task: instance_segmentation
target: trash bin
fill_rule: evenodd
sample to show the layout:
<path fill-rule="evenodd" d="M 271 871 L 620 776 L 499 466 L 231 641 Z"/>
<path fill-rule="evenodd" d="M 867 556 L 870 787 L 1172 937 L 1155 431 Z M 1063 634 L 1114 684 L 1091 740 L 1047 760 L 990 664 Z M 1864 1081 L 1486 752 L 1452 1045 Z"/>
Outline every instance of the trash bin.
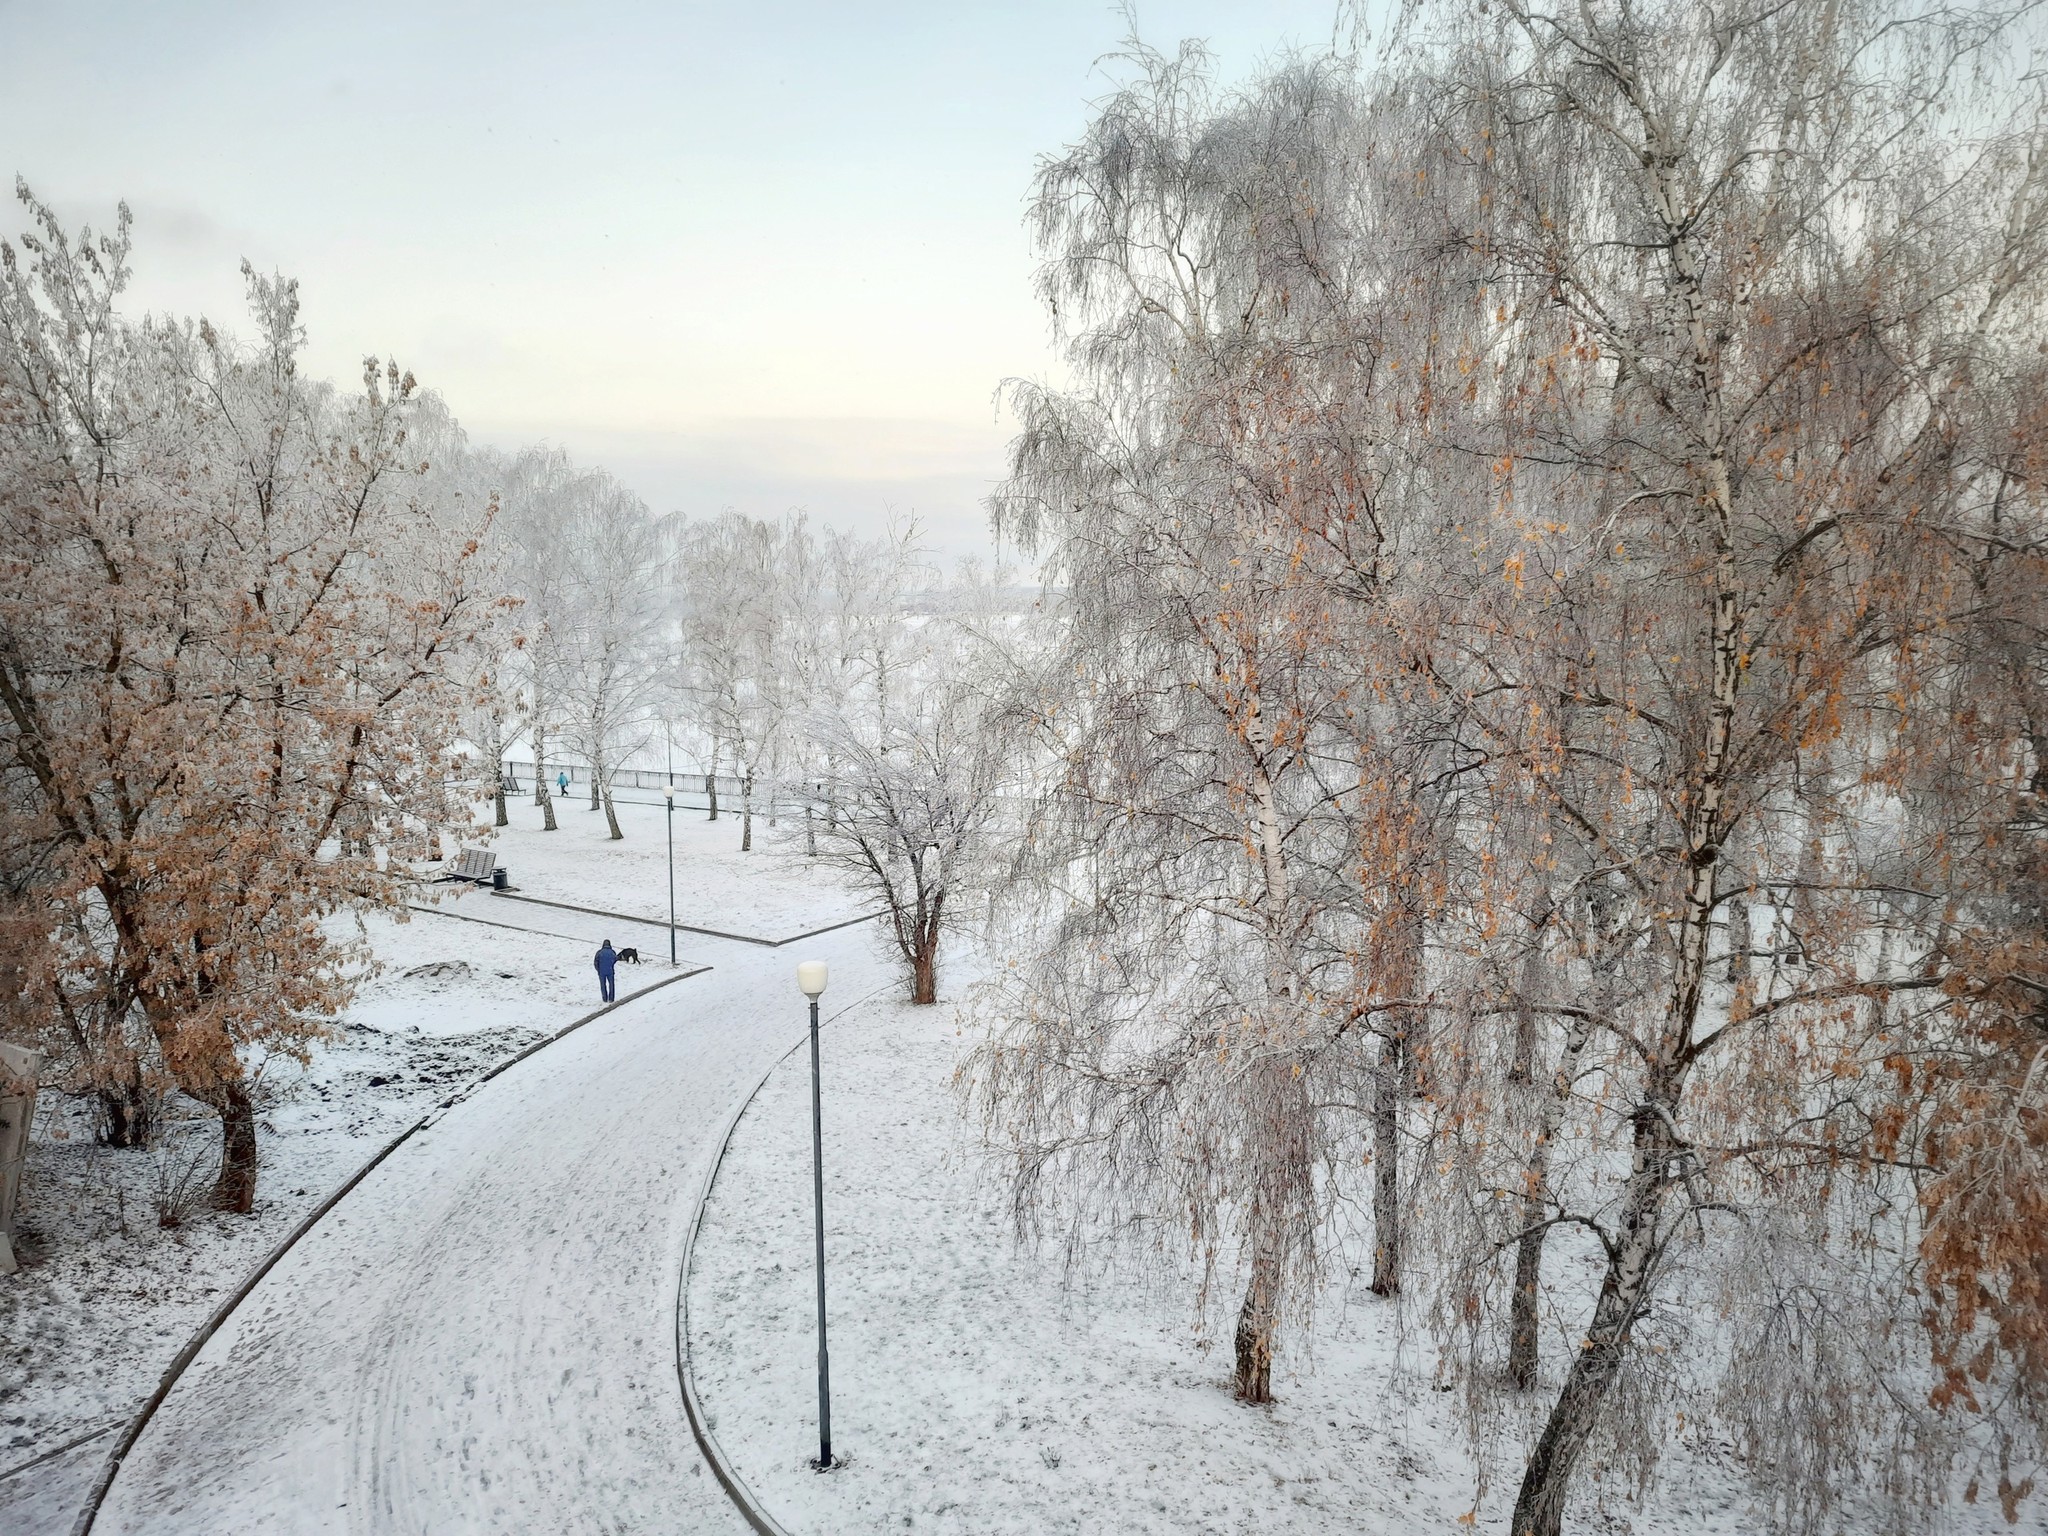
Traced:
<path fill-rule="evenodd" d="M 502 891 L 510 889 L 507 869 L 500 865 L 493 868 L 491 879 L 492 890 Z"/>

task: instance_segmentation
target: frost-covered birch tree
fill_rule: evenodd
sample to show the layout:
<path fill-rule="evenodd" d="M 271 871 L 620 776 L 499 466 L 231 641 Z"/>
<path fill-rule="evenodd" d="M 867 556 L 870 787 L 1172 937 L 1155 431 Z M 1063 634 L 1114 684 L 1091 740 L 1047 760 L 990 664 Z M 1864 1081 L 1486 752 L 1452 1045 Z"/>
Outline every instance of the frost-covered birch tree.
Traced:
<path fill-rule="evenodd" d="M 1504 789 L 1537 806 L 1546 859 L 1595 902 L 1553 907 L 1620 930 L 1576 934 L 1578 998 L 1590 1018 L 1548 1011 L 1541 1054 L 1557 1064 L 1566 1125 L 1538 1121 L 1541 1141 L 1573 1140 L 1573 1169 L 1522 1167 L 1543 1217 L 1593 1237 L 1601 1279 L 1594 1295 L 1563 1300 L 1562 1374 L 1516 1498 L 1514 1530 L 1558 1532 L 1576 1465 L 1596 1436 L 1644 1466 L 1656 1455 L 1648 1420 L 1713 1346 L 1687 1335 L 1685 1298 L 1724 1279 L 1738 1381 L 1721 1403 L 1793 1521 L 1806 1523 L 1862 1478 L 1869 1435 L 1898 1447 L 1882 1475 L 1902 1510 L 1937 1487 L 1948 1461 L 1921 1421 L 1894 1413 L 1884 1365 L 1815 1351 L 1831 1325 L 1890 1334 L 1906 1271 L 1851 1292 L 1820 1278 L 1861 1245 L 1909 1254 L 1911 1228 L 1874 1214 L 1911 1187 L 1912 1169 L 1877 1063 L 1904 1043 L 1899 1020 L 1945 982 L 1921 963 L 1931 935 L 1892 938 L 1904 876 L 1896 794 L 1875 771 L 1894 732 L 1923 706 L 1901 687 L 1948 563 L 1932 534 L 1982 497 L 1983 474 L 1950 446 L 2039 299 L 2043 190 L 2027 147 L 2036 112 L 1995 92 L 2000 15 L 1793 4 L 1715 15 L 1680 6 L 1568 12 L 1511 4 L 1472 25 L 1446 64 L 1470 106 L 1455 122 L 1490 284 L 1497 399 L 1474 434 L 1498 446 L 1496 513 L 1482 542 L 1506 602 L 1477 604 L 1485 670 L 1457 678 Z"/>
<path fill-rule="evenodd" d="M 974 1087 L 1014 1171 L 1018 1216 L 1193 1237 L 1206 1277 L 1239 1264 L 1238 1390 L 1262 1397 L 1280 1298 L 1306 1295 L 1356 1167 L 1370 1159 L 1375 1290 L 1412 1292 L 1468 1390 L 1481 1466 L 1515 1468 L 1514 1531 L 1551 1536 L 1592 1474 L 1649 1481 L 1673 1436 L 1723 1433 L 1771 1492 L 1780 1525 L 1818 1530 L 1855 1491 L 1906 1530 L 1961 1477 L 2017 1510 L 2042 1459 L 2039 1254 L 2040 930 L 2019 892 L 2039 864 L 2040 486 L 2032 390 L 2042 303 L 2041 103 L 2020 78 L 2031 11 L 1791 3 L 1709 13 L 1688 6 L 1417 8 L 1381 61 L 1293 60 L 1224 95 L 1194 56 L 1133 55 L 1138 75 L 1038 183 L 1045 293 L 1071 340 L 1073 388 L 1018 391 L 1022 429 L 997 514 L 1038 546 L 1062 592 L 1057 658 L 1016 701 L 1050 764 L 1007 893 L 1021 960 L 992 992 Z"/>
<path fill-rule="evenodd" d="M 566 560 L 561 615 L 553 630 L 547 652 L 553 695 L 560 707 L 564 739 L 583 756 L 591 772 L 593 807 L 603 807 L 612 840 L 623 838 L 610 789 L 619 765 L 651 741 L 658 724 L 655 710 L 669 630 L 668 543 L 663 529 L 641 500 L 601 471 L 588 471 L 577 482 L 562 535 Z"/>
<path fill-rule="evenodd" d="M 543 447 L 525 449 L 502 466 L 502 580 L 518 600 L 516 641 L 508 660 L 508 671 L 515 667 L 524 689 L 524 709 L 535 769 L 534 802 L 542 810 L 544 830 L 557 830 L 553 785 L 545 768 L 549 744 L 560 726 L 562 711 L 555 689 L 560 669 L 557 652 L 570 612 L 571 534 L 581 490 L 577 471 L 566 453 Z"/>
<path fill-rule="evenodd" d="M 1398 439 L 1412 389 L 1427 388 L 1429 294 L 1412 281 L 1445 255 L 1443 237 L 1403 193 L 1386 203 L 1367 150 L 1378 136 L 1413 129 L 1413 108 L 1396 95 L 1362 101 L 1338 66 L 1302 63 L 1234 101 L 1218 97 L 1197 49 L 1172 58 L 1136 51 L 1141 78 L 1106 105 L 1084 141 L 1042 171 L 1035 210 L 1048 257 L 1041 288 L 1071 336 L 1077 391 L 1018 390 L 1023 429 L 997 515 L 1044 551 L 1063 592 L 1064 643 L 1022 706 L 1056 764 L 1016 886 L 1026 959 L 992 1004 L 1004 1020 L 976 1067 L 991 1130 L 1015 1157 L 1019 1217 L 1028 1227 L 1059 1185 L 1090 1191 L 1073 1210 L 1119 1230 L 1191 1232 L 1207 1287 L 1229 1265 L 1243 1276 L 1235 1328 L 1237 1391 L 1267 1401 L 1277 1330 L 1312 1297 L 1341 1166 L 1377 1159 L 1374 1289 L 1400 1288 L 1400 1147 L 1426 1008 L 1424 947 L 1444 881 L 1437 743 L 1406 729 L 1399 696 L 1426 683 L 1403 660 L 1401 565 L 1435 538 Z"/>
<path fill-rule="evenodd" d="M 715 776 L 721 761 L 729 762 L 742 782 L 742 849 L 751 850 L 755 778 L 777 745 L 779 730 L 787 715 L 781 696 L 784 680 L 778 664 L 787 653 L 781 632 L 786 618 L 778 570 L 785 529 L 729 511 L 718 518 L 685 527 L 676 564 L 684 692 L 710 747 L 706 773 Z"/>

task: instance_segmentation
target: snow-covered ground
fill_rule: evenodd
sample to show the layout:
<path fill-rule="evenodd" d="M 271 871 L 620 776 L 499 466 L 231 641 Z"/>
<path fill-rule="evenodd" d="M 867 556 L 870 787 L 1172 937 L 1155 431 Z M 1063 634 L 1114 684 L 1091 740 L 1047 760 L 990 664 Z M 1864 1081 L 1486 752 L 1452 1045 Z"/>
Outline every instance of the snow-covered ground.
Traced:
<path fill-rule="evenodd" d="M 1510 1477 L 1478 1499 L 1456 1394 L 1435 1392 L 1428 1350 L 1357 1282 L 1322 1297 L 1312 1339 L 1282 1353 L 1273 1408 L 1251 1411 L 1230 1398 L 1227 1339 L 1199 1332 L 1178 1289 L 1017 1251 L 948 1090 L 964 1039 L 951 1009 L 904 1006 L 871 926 L 833 930 L 785 949 L 688 934 L 682 960 L 711 968 L 647 994 L 527 1059 L 442 1113 L 337 1205 L 256 1288 L 185 1373 L 122 1468 L 97 1529 L 202 1536 L 239 1531 L 742 1531 L 690 1441 L 675 1383 L 674 1328 L 682 1234 L 713 1136 L 739 1095 L 782 1058 L 734 1134 L 689 1279 L 697 1382 L 720 1439 L 762 1501 L 796 1532 L 1345 1532 L 1355 1536 L 1504 1529 Z M 175 1230 L 156 1226 L 156 1204 L 177 1157 L 93 1149 L 77 1106 L 46 1096 L 24 1199 L 30 1266 L 0 1288 L 0 1473 L 128 1416 L 202 1318 L 306 1211 L 424 1111 L 598 1003 L 589 952 L 600 930 L 648 949 L 652 927 L 453 890 L 439 910 L 367 928 L 382 965 L 309 1070 L 276 1068 L 263 1088 L 261 1204 L 249 1219 L 197 1211 Z M 652 809 L 616 844 L 577 806 L 552 836 L 522 825 L 498 847 L 526 892 L 613 912 L 666 911 L 666 861 Z M 702 925 L 778 939 L 844 920 L 858 903 L 786 854 L 738 855 L 736 822 L 682 833 Z M 815 1446 L 808 1069 L 792 963 L 817 954 L 834 965 L 824 1043 L 836 1472 L 810 1472 Z M 1572 1529 L 1728 1536 L 1761 1528 L 1750 1490 L 1705 1447 L 1677 1451 L 1647 1505 L 1595 1487 Z M 0 1536 L 65 1532 L 110 1443 L 104 1436 L 0 1481 Z M 653 964 L 621 973 L 630 992 L 674 977 L 656 949 Z"/>
<path fill-rule="evenodd" d="M 755 817 L 753 851 L 740 853 L 741 820 L 729 807 L 713 823 L 701 811 L 679 808 L 673 813 L 676 917 L 680 925 L 767 939 L 784 939 L 840 920 L 860 908 L 856 898 L 832 873 L 806 860 L 782 834 L 796 830 L 790 822 L 771 830 L 765 815 Z M 657 805 L 621 802 L 616 806 L 625 840 L 610 842 L 604 812 L 589 810 L 587 797 L 556 801 L 557 831 L 547 833 L 529 795 L 507 804 L 511 824 L 476 845 L 491 847 L 521 893 L 665 924 L 668 912 L 667 810 Z M 461 910 L 493 918 L 492 902 L 474 897 L 464 900 Z M 486 806 L 482 828 L 489 832 Z"/>
<path fill-rule="evenodd" d="M 1400 1342 L 1389 1307 L 1358 1279 L 1322 1297 L 1309 1347 L 1288 1346 L 1276 1364 L 1276 1404 L 1251 1410 L 1231 1398 L 1229 1337 L 1198 1337 L 1182 1289 L 1166 1294 L 1139 1278 L 1084 1269 L 1068 1278 L 1058 1255 L 1020 1254 L 994 1205 L 948 1088 L 963 1040 L 950 1008 L 867 1007 L 824 1031 L 823 1075 L 834 1450 L 847 1464 L 826 1476 L 807 1466 L 817 1451 L 809 1059 L 799 1050 L 780 1064 L 736 1130 L 709 1206 L 689 1277 L 692 1361 L 715 1436 L 764 1505 L 794 1533 L 1213 1533 L 1278 1532 L 1384 1536 L 1505 1530 L 1515 1479 L 1496 1470 L 1496 1485 L 1478 1502 L 1457 1393 L 1433 1391 L 1430 1353 L 1419 1339 Z M 1753 1491 L 1707 1447 L 1673 1448 L 1659 1490 L 1639 1505 L 1621 1489 L 1590 1484 L 1569 1525 L 1573 1531 L 1732 1536 L 1765 1528 Z M 1995 1530 L 1995 1512 L 1970 1510 L 1964 1528 Z"/>
<path fill-rule="evenodd" d="M 405 923 L 372 918 L 366 933 L 383 970 L 364 983 L 333 1044 L 320 1050 L 309 1068 L 274 1061 L 259 1093 L 261 1171 L 257 1211 L 243 1218 L 205 1210 L 203 1167 L 218 1147 L 215 1125 L 199 1117 L 155 1151 L 117 1151 L 93 1144 L 85 1104 L 48 1092 L 41 1095 L 19 1218 L 27 1262 L 20 1274 L 0 1281 L 0 1475 L 89 1430 L 123 1422 L 218 1300 L 328 1192 L 435 1103 L 527 1045 L 601 1004 L 583 939 L 509 932 L 422 916 Z M 11 1501 L 57 1479 L 63 1468 L 47 1467 L 0 1481 L 0 1517 L 15 1513 Z M 159 1226 L 159 1212 L 182 1175 L 190 1208 L 177 1228 Z M 626 974 L 627 991 L 672 975 L 664 965 Z"/>
<path fill-rule="evenodd" d="M 675 1366 L 675 1308 L 681 1241 L 705 1150 L 732 1103 L 802 1028 L 791 953 L 729 943 L 710 954 L 714 969 L 631 1002 L 512 1067 L 401 1146 L 292 1249 L 197 1356 L 125 1462 L 95 1529 L 200 1536 L 240 1532 L 744 1531 L 744 1525 L 697 1457 L 682 1413 Z M 868 932 L 850 928 L 815 942 L 851 991 L 883 981 Z"/>
<path fill-rule="evenodd" d="M 204 1120 L 157 1152 L 115 1151 L 93 1145 L 85 1105 L 48 1091 L 41 1098 L 19 1216 L 28 1264 L 18 1276 L 0 1279 L 0 1532 L 63 1530 L 108 1441 L 95 1441 L 16 1475 L 8 1474 L 82 1434 L 123 1424 L 186 1340 L 226 1294 L 322 1198 L 434 1104 L 533 1042 L 601 1004 L 589 957 L 599 936 L 640 946 L 650 963 L 620 969 L 622 996 L 669 978 L 666 933 L 444 885 L 437 908 L 403 922 L 372 918 L 364 930 L 380 970 L 368 980 L 309 1070 L 281 1061 L 267 1069 L 259 1101 L 262 1171 L 257 1212 L 241 1218 L 194 1208 L 175 1229 L 158 1226 L 158 1208 L 190 1164 L 212 1153 L 218 1133 Z M 608 910 L 667 914 L 667 856 L 659 807 L 621 807 L 628 841 L 609 842 L 601 815 L 563 806 L 559 832 L 543 834 L 531 804 L 513 806 L 514 825 L 496 846 L 528 894 Z M 677 812 L 678 905 L 715 927 L 779 938 L 844 918 L 856 910 L 847 895 L 782 853 L 739 854 L 737 819 L 710 824 Z M 684 933 L 679 957 L 687 969 L 719 944 Z"/>
<path fill-rule="evenodd" d="M 215 1293 L 372 1149 L 416 1118 L 436 1093 L 518 1049 L 595 990 L 560 973 L 583 954 L 553 956 L 513 934 L 450 930 L 425 918 L 402 924 L 377 919 L 369 927 L 389 969 L 365 985 L 335 1044 L 321 1051 L 308 1071 L 273 1063 L 260 1095 L 261 1181 L 259 1210 L 249 1218 L 218 1217 L 199 1209 L 175 1230 L 158 1227 L 158 1184 L 181 1173 L 187 1160 L 216 1150 L 211 1123 L 193 1120 L 190 1134 L 160 1153 L 111 1150 L 92 1143 L 85 1102 L 43 1093 L 21 1199 L 21 1222 L 30 1264 L 12 1283 L 0 1283 L 10 1377 L 0 1415 L 9 1465 L 44 1442 L 121 1412 L 146 1389 L 163 1363 L 149 1341 L 168 1337 L 181 1342 Z M 408 977 L 406 970 L 445 965 L 448 972 Z M 124 1275 L 118 1290 L 105 1282 L 114 1271 Z"/>

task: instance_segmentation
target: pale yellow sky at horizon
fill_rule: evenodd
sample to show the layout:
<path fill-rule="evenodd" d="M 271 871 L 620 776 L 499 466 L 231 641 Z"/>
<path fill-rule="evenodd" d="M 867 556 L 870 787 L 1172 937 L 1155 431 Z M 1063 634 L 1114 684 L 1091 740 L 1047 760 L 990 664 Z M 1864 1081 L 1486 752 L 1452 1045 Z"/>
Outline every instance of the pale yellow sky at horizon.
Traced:
<path fill-rule="evenodd" d="M 1022 217 L 1035 159 L 1076 137 L 1115 74 L 1097 61 L 1117 46 L 1127 22 L 1107 4 L 652 5 L 402 5 L 373 0 L 345 12 L 228 0 L 171 8 L 117 2 L 44 7 L 0 0 L 0 171 L 19 173 L 69 221 L 105 225 L 122 197 L 136 215 L 133 306 L 240 322 L 241 259 L 300 279 L 312 371 L 350 381 L 367 351 L 396 357 L 441 395 L 477 439 L 505 446 L 542 438 L 617 473 L 659 509 L 707 513 L 729 504 L 766 516 L 800 504 L 825 521 L 862 525 L 914 506 L 947 551 L 985 545 L 979 502 L 1002 472 L 1001 382 L 1056 370 Z M 1140 30 L 1157 47 L 1206 36 L 1230 75 L 1287 45 L 1327 42 L 1337 0 L 1176 0 L 1138 7 Z"/>

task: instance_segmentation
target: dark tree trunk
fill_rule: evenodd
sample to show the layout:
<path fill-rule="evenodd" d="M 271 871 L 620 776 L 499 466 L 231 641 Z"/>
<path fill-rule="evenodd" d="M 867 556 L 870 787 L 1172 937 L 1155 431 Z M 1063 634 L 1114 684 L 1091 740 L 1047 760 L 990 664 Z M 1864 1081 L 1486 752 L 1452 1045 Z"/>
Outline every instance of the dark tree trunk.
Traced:
<path fill-rule="evenodd" d="M 1521 979 L 1515 1002 L 1515 1031 L 1508 1081 L 1517 1085 L 1527 1085 L 1534 1081 L 1538 996 L 1542 981 L 1543 937 L 1552 915 L 1547 911 L 1531 921 L 1529 947 L 1524 956 Z"/>
<path fill-rule="evenodd" d="M 708 813 L 707 820 L 714 822 L 718 819 L 718 802 L 715 766 L 713 771 L 705 774 L 705 788 L 708 804 Z"/>
<path fill-rule="evenodd" d="M 1255 1257 L 1235 1333 L 1235 1396 L 1249 1404 L 1271 1403 L 1271 1367 L 1274 1331 L 1277 1319 L 1278 1265 L 1268 1254 Z"/>
<path fill-rule="evenodd" d="M 806 843 L 808 857 L 816 858 L 818 852 L 814 808 L 808 802 L 805 807 Z"/>
<path fill-rule="evenodd" d="M 610 840 L 623 840 L 623 834 L 616 815 L 614 800 L 608 784 L 603 792 L 603 808 L 608 822 L 608 835 Z"/>
<path fill-rule="evenodd" d="M 1539 1364 L 1539 1327 L 1537 1303 L 1541 1276 L 1541 1260 L 1547 1228 L 1540 1225 L 1542 1209 L 1533 1199 L 1523 1202 L 1524 1229 L 1516 1244 L 1516 1258 L 1510 1314 L 1510 1343 L 1506 1372 L 1509 1382 L 1520 1390 L 1535 1385 Z"/>
<path fill-rule="evenodd" d="M 141 1148 L 147 1145 L 154 1121 L 153 1105 L 139 1083 L 115 1083 L 97 1088 L 103 1145 L 118 1148 Z"/>
<path fill-rule="evenodd" d="M 1573 1468 L 1592 1432 L 1603 1400 L 1619 1370 L 1630 1328 L 1648 1290 L 1651 1253 L 1626 1243 L 1607 1273 L 1593 1322 L 1574 1358 L 1564 1387 L 1552 1410 L 1520 1486 L 1510 1526 L 1512 1536 L 1559 1536 Z"/>
<path fill-rule="evenodd" d="M 257 1185 L 258 1155 L 253 1103 L 244 1084 L 235 1081 L 219 1087 L 210 1097 L 222 1120 L 222 1160 L 213 1198 L 215 1209 L 243 1214 L 252 1212 Z"/>
<path fill-rule="evenodd" d="M 1385 1298 L 1399 1293 L 1403 1246 L 1400 1189 L 1399 1118 L 1402 1101 L 1424 1091 L 1422 1058 L 1426 1013 L 1422 1007 L 1424 923 L 1419 913 L 1404 909 L 1396 913 L 1386 964 L 1385 984 L 1390 997 L 1404 1001 L 1392 1011 L 1388 1033 L 1381 1038 L 1372 1118 L 1375 1172 L 1373 1206 L 1375 1235 L 1372 1292 Z"/>
<path fill-rule="evenodd" d="M 919 898 L 915 910 L 907 914 L 898 914 L 896 921 L 897 943 L 911 969 L 911 1000 L 913 1004 L 935 1004 L 937 1000 L 937 974 L 941 932 L 941 914 L 945 898 L 944 890 L 926 894 L 919 874 Z"/>
<path fill-rule="evenodd" d="M 740 852 L 751 851 L 752 841 L 753 799 L 753 775 L 749 773 L 742 777 L 742 818 L 743 834 Z"/>
<path fill-rule="evenodd" d="M 1523 1229 L 1516 1242 L 1515 1270 L 1510 1303 L 1510 1341 L 1506 1372 L 1509 1383 L 1524 1390 L 1535 1383 L 1540 1362 L 1538 1312 L 1542 1256 L 1547 1229 L 1541 1225 L 1547 1212 L 1543 1199 L 1547 1178 L 1548 1144 L 1554 1122 L 1552 1100 L 1535 1114 L 1537 1124 L 1521 1209 Z M 1539 992 L 1542 982 L 1543 936 L 1552 915 L 1547 910 L 1531 921 L 1531 932 L 1516 1001 L 1514 1046 L 1508 1082 L 1527 1090 L 1534 1083 Z"/>
<path fill-rule="evenodd" d="M 1398 1293 L 1401 1262 L 1401 1219 L 1399 1193 L 1398 1109 L 1406 1091 L 1408 1075 L 1400 1040 L 1397 1035 L 1382 1037 L 1375 1077 L 1375 1095 L 1372 1119 L 1374 1146 L 1374 1262 L 1370 1291 L 1386 1298 Z"/>
<path fill-rule="evenodd" d="M 1674 1149 L 1668 1119 L 1658 1111 L 1676 1102 L 1675 1082 L 1653 1085 L 1636 1117 L 1634 1166 L 1623 1205 L 1619 1240 L 1612 1245 L 1595 1312 L 1525 1472 L 1510 1524 L 1511 1536 L 1559 1536 L 1573 1469 L 1592 1432 L 1605 1397 L 1618 1373 L 1634 1322 L 1647 1301 L 1661 1249 L 1658 1224 L 1668 1179 L 1665 1169 Z"/>
<path fill-rule="evenodd" d="M 494 796 L 494 826 L 505 827 L 509 822 L 505 779 L 501 768 Z"/>
<path fill-rule="evenodd" d="M 1518 1389 L 1535 1385 L 1539 1363 L 1537 1303 L 1547 1228 L 1542 1225 L 1550 1213 L 1547 1184 L 1549 1148 L 1557 1134 L 1560 1118 L 1576 1081 L 1577 1067 L 1591 1035 L 1591 1023 L 1576 1018 L 1570 1027 L 1549 1094 L 1541 1110 L 1526 1174 L 1526 1192 L 1522 1205 L 1523 1231 L 1516 1244 L 1516 1269 L 1511 1306 L 1511 1329 L 1507 1376 Z M 1600 1010 L 1607 1011 L 1603 993 Z"/>

